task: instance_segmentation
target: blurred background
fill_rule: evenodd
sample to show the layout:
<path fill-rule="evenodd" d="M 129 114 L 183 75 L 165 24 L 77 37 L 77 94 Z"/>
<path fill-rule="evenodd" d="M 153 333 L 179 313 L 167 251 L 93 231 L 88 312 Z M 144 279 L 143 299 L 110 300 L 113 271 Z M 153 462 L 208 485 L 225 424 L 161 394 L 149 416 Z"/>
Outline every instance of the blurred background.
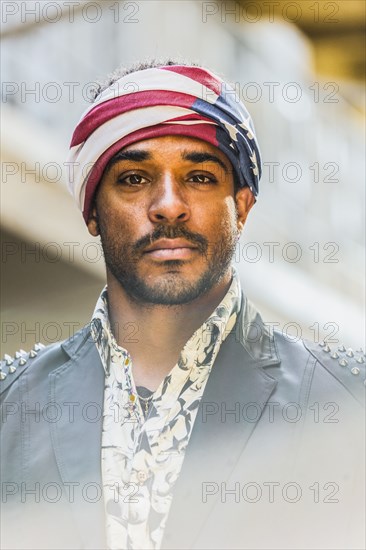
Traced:
<path fill-rule="evenodd" d="M 89 102 L 96 79 L 102 79 L 117 67 L 150 57 L 167 57 L 197 61 L 230 81 L 254 118 L 264 164 L 259 198 L 251 213 L 234 258 L 246 295 L 260 309 L 265 321 L 288 334 L 289 339 L 306 338 L 359 347 L 365 340 L 364 308 L 365 88 L 365 4 L 364 0 L 324 1 L 226 1 L 156 0 L 76 2 L 1 1 L 2 130 L 1 243 L 2 258 L 1 313 L 3 352 L 12 353 L 20 347 L 28 350 L 36 340 L 47 344 L 67 337 L 89 321 L 106 276 L 99 241 L 91 237 L 65 185 L 64 164 L 73 129 Z"/>

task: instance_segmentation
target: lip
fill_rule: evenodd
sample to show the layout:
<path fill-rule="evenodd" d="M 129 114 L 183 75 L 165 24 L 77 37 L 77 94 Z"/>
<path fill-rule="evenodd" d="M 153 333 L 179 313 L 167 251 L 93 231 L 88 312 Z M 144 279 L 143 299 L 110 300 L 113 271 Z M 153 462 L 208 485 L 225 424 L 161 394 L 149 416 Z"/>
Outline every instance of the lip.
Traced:
<path fill-rule="evenodd" d="M 144 253 L 150 255 L 148 256 L 155 259 L 166 260 L 173 260 L 190 259 L 195 252 L 196 252 L 198 248 L 191 243 L 183 239 L 162 239 L 145 248 Z"/>
<path fill-rule="evenodd" d="M 151 245 L 145 248 L 144 252 L 149 252 L 157 250 L 163 250 L 167 249 L 172 250 L 176 249 L 185 248 L 196 249 L 197 247 L 191 243 L 183 239 L 160 239 Z"/>

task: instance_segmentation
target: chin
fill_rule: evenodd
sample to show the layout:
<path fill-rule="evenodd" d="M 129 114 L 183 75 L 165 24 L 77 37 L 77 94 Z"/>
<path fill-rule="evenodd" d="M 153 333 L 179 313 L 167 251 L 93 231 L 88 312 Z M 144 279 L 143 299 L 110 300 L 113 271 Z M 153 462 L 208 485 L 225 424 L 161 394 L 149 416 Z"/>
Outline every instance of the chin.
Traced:
<path fill-rule="evenodd" d="M 138 302 L 166 306 L 175 306 L 187 304 L 198 298 L 212 288 L 212 283 L 208 273 L 196 277 L 194 281 L 184 276 L 178 268 L 171 266 L 171 271 L 159 276 L 153 281 L 147 281 L 140 278 L 135 278 L 132 286 L 126 283 L 126 281 L 120 281 L 126 293 Z"/>

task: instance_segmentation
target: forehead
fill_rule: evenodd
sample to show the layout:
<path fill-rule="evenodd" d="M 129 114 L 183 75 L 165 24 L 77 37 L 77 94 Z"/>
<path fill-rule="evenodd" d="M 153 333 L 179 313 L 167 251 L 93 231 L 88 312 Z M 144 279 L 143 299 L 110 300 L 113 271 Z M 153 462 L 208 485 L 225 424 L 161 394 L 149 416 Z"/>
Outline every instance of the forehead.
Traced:
<path fill-rule="evenodd" d="M 217 147 L 201 139 L 191 137 L 172 135 L 156 137 L 136 142 L 121 149 L 120 153 L 133 152 L 146 152 L 146 160 L 167 160 L 168 155 L 176 157 L 179 160 L 190 160 L 189 153 L 205 153 L 217 158 L 230 169 L 232 167 L 231 163 L 227 156 Z M 136 159 L 140 158 L 143 159 L 144 155 L 136 155 Z"/>

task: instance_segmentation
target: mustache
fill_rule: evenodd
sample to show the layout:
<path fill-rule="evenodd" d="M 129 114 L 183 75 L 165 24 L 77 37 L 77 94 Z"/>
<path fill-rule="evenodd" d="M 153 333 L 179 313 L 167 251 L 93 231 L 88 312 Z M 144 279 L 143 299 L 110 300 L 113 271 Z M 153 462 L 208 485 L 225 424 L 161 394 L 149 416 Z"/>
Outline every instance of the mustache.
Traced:
<path fill-rule="evenodd" d="M 143 252 L 144 248 L 163 238 L 170 239 L 183 238 L 197 247 L 200 253 L 205 254 L 208 248 L 208 240 L 200 234 L 194 233 L 182 226 L 173 226 L 161 225 L 156 227 L 152 234 L 143 237 L 136 241 L 133 247 L 134 251 L 137 253 Z"/>

